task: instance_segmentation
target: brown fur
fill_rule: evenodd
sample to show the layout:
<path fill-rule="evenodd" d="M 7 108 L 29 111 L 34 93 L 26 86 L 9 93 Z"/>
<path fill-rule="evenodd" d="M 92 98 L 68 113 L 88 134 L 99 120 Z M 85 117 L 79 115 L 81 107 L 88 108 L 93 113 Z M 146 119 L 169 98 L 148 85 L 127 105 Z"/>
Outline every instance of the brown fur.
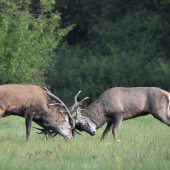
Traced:
<path fill-rule="evenodd" d="M 109 89 L 102 94 L 95 102 L 88 106 L 86 110 L 82 111 L 82 116 L 88 117 L 90 120 L 96 124 L 98 128 L 102 127 L 105 123 L 109 123 L 108 124 L 103 134 L 101 139 L 104 139 L 111 130 L 113 134 L 115 139 L 117 139 L 117 130 L 123 119 L 124 120 L 131 119 L 140 116 L 144 116 L 150 113 L 154 117 L 162 122 L 167 125 L 170 126 L 170 118 L 169 107 L 170 93 L 159 88 L 153 87 L 137 87 L 131 88 L 115 87 L 117 88 L 113 88 Z"/>
<path fill-rule="evenodd" d="M 12 115 L 16 115 L 25 118 L 26 126 L 26 140 L 28 140 L 31 129 L 31 122 L 32 120 L 40 126 L 47 130 L 50 130 L 57 131 L 58 127 L 63 124 L 68 125 L 68 129 L 70 127 L 69 123 L 64 118 L 63 114 L 59 113 L 60 109 L 56 106 L 50 106 L 48 105 L 52 102 L 48 95 L 38 86 L 34 85 L 22 84 L 9 84 L 5 85 L 1 85 L 0 88 L 0 118 L 2 117 L 6 117 Z"/>

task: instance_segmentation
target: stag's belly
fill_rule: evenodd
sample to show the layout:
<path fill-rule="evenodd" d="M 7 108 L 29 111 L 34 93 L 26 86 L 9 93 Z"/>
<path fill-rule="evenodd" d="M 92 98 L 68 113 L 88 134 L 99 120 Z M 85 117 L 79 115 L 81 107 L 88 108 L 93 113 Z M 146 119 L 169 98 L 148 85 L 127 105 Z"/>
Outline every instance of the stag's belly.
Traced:
<path fill-rule="evenodd" d="M 3 116 L 1 117 L 6 117 L 12 115 L 20 116 L 21 117 L 25 118 L 25 112 L 21 109 L 15 109 L 8 111 L 9 110 L 5 111 L 5 112 Z"/>
<path fill-rule="evenodd" d="M 131 119 L 136 117 L 148 115 L 150 113 L 148 112 L 140 112 L 136 113 L 127 113 L 123 114 L 123 120 L 126 120 Z"/>

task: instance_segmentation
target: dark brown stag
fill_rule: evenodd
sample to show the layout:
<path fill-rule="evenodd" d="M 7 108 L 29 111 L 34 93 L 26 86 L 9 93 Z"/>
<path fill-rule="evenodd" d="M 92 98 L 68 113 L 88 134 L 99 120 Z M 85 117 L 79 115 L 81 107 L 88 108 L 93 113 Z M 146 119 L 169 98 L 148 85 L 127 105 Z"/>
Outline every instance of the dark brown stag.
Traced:
<path fill-rule="evenodd" d="M 43 128 L 43 132 L 46 133 L 50 133 L 50 131 L 57 134 L 58 133 L 62 135 L 65 139 L 72 139 L 71 130 L 74 130 L 75 126 L 75 122 L 68 109 L 60 99 L 56 97 L 55 99 L 59 101 L 59 105 L 63 106 L 67 111 L 67 114 L 62 114 L 57 106 L 52 106 L 50 105 L 52 102 L 48 95 L 40 87 L 35 85 L 21 84 L 9 84 L 7 85 L 1 85 L 0 88 L 0 118 L 12 115 L 15 115 L 20 116 L 25 118 L 26 130 L 26 140 L 28 141 L 31 129 L 31 124 L 33 120 L 36 124 L 37 124 Z M 68 116 L 71 121 L 69 123 L 68 119 Z M 72 121 L 72 128 L 70 125 Z"/>
<path fill-rule="evenodd" d="M 169 110 L 170 98 L 170 93 L 159 88 L 153 87 L 139 87 L 129 88 L 118 87 L 109 89 L 102 94 L 95 102 L 90 105 L 82 112 L 78 107 L 77 112 L 75 117 L 76 121 L 76 129 L 81 131 L 85 131 L 92 135 L 95 135 L 96 129 L 100 128 L 107 122 L 107 126 L 101 138 L 101 140 L 105 138 L 111 130 L 116 141 L 117 139 L 117 130 L 120 125 L 122 121 L 140 116 L 144 116 L 148 114 L 152 114 L 155 118 L 167 125 L 170 126 L 170 114 Z"/>

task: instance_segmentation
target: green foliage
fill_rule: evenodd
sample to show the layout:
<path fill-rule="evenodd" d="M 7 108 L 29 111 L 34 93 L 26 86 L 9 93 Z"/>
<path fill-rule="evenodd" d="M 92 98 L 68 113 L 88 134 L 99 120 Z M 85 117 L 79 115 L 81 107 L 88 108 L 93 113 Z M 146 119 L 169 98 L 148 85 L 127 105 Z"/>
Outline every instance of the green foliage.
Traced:
<path fill-rule="evenodd" d="M 58 169 L 71 170 L 79 169 L 84 170 L 91 170 L 95 169 L 104 170 L 120 170 L 134 170 L 139 169 L 156 170 L 158 169 L 169 170 L 170 163 L 169 158 L 170 160 L 169 138 L 170 134 L 169 127 L 163 124 L 151 116 L 136 118 L 131 120 L 123 121 L 118 130 L 118 139 L 122 140 L 119 142 L 114 142 L 112 133 L 110 132 L 104 141 L 100 142 L 100 138 L 105 127 L 98 130 L 95 136 L 91 136 L 83 131 L 81 135 L 76 135 L 73 140 L 66 142 L 62 136 L 58 135 L 54 138 L 46 140 L 45 136 L 36 134 L 36 130 L 32 128 L 29 142 L 24 141 L 26 136 L 24 119 L 16 116 L 9 116 L 11 117 L 2 118 L 0 122 L 1 129 L 0 130 L 0 141 L 1 145 L 0 150 L 0 160 L 1 170 L 19 170 L 17 169 L 26 170 L 40 170 L 45 169 L 54 170 Z M 32 126 L 37 126 L 34 122 Z"/>
<path fill-rule="evenodd" d="M 40 84 L 44 82 L 43 77 L 50 65 L 53 54 L 54 49 L 56 49 L 62 37 L 66 35 L 70 29 L 70 27 L 63 29 L 59 29 L 60 23 L 60 15 L 56 12 L 54 13 L 50 12 L 55 1 L 49 1 L 43 0 L 41 5 L 43 6 L 41 13 L 38 16 L 34 17 L 34 15 L 30 14 L 27 9 L 23 9 L 22 4 L 19 9 L 17 4 L 9 1 L 5 1 L 1 2 L 1 6 L 0 23 L 0 84 L 13 83 L 35 83 Z"/>
<path fill-rule="evenodd" d="M 92 101 L 92 99 L 96 98 L 103 92 L 108 88 L 110 87 L 110 83 L 109 85 L 108 82 L 112 83 L 110 79 L 112 79 L 112 77 L 110 73 L 110 63 L 108 59 L 98 58 L 95 56 L 89 53 L 87 53 L 85 47 L 84 49 L 80 47 L 76 46 L 76 48 L 74 47 L 69 48 L 71 47 L 66 43 L 62 43 L 64 44 L 58 49 L 57 56 L 57 60 L 53 63 L 55 63 L 49 73 L 48 82 L 51 86 L 51 90 L 61 98 L 64 102 L 72 104 L 73 102 L 73 98 L 78 91 L 81 89 L 82 93 L 80 96 L 86 97 L 84 96 L 90 96 L 90 101 L 88 98 L 88 103 Z"/>
<path fill-rule="evenodd" d="M 97 55 L 102 55 L 109 59 L 115 69 L 113 71 L 114 75 L 112 75 L 115 79 L 114 86 L 156 86 L 161 87 L 167 90 L 170 90 L 169 86 L 169 82 L 165 83 L 165 79 L 168 78 L 170 70 L 168 66 L 169 61 L 167 57 L 166 53 L 169 53 L 169 49 L 165 50 L 165 48 L 162 42 L 161 43 L 162 39 L 165 35 L 165 30 L 170 27 L 170 26 L 166 21 L 162 21 L 161 17 L 155 14 L 150 16 L 147 11 L 140 11 L 133 14 L 126 15 L 123 19 L 118 22 L 112 23 L 108 21 L 104 21 L 96 30 L 98 34 L 97 39 L 100 40 L 100 45 L 95 44 L 93 49 Z M 161 78 L 164 77 L 164 80 Z"/>
<path fill-rule="evenodd" d="M 159 1 L 131 1 L 131 4 L 128 0 L 120 1 L 121 0 L 111 1 L 104 0 L 98 1 L 71 1 L 67 0 L 60 4 L 57 9 L 60 9 L 63 13 L 63 25 L 68 23 L 68 17 L 69 19 L 69 23 L 74 22 L 76 23 L 76 27 L 68 35 L 66 40 L 60 46 L 56 53 L 58 59 L 53 61 L 54 64 L 48 75 L 48 82 L 52 91 L 60 97 L 67 103 L 73 103 L 73 97 L 80 89 L 83 96 L 89 96 L 88 104 L 97 99 L 103 92 L 109 88 L 117 86 L 131 87 L 136 86 L 155 86 L 170 91 L 170 83 L 169 79 L 170 71 L 169 67 L 170 63 L 169 59 L 170 53 L 170 24 L 169 20 L 170 14 L 170 7 L 169 3 L 163 4 Z M 55 4 L 59 4 L 58 0 Z"/>

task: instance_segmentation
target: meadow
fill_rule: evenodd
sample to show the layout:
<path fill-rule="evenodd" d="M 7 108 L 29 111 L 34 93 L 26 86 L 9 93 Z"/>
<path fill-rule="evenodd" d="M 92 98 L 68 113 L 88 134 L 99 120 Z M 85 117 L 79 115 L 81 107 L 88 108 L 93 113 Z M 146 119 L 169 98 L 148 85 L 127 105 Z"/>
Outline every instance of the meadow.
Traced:
<path fill-rule="evenodd" d="M 168 170 L 170 167 L 170 128 L 152 117 L 153 116 L 147 116 L 125 121 L 123 122 L 118 130 L 118 138 L 122 141 L 118 142 L 115 142 L 111 132 L 104 141 L 100 142 L 100 138 L 105 127 L 97 130 L 97 134 L 93 137 L 83 131 L 81 136 L 77 134 L 74 139 L 67 142 L 60 136 L 46 140 L 45 136 L 36 134 L 36 130 L 32 128 L 30 136 L 29 142 L 25 142 L 25 119 L 15 116 L 0 119 L 0 170 L 47 170 L 52 170 L 56 169 L 67 170 L 77 169 L 86 170 L 105 170 L 103 169 L 112 170 L 120 169 L 123 170 L 140 170 L 145 169 L 150 170 L 155 169 Z M 39 126 L 33 123 L 32 127 Z"/>

